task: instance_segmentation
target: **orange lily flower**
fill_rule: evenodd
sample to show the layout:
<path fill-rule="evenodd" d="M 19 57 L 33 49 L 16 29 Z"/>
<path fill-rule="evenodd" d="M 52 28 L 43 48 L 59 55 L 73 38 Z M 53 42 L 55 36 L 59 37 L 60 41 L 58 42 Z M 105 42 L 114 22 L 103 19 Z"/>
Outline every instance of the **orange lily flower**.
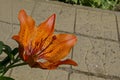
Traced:
<path fill-rule="evenodd" d="M 54 14 L 48 18 L 45 22 L 41 23 L 37 28 L 35 25 L 35 21 L 31 18 L 33 17 L 28 16 L 24 10 L 20 10 L 18 17 L 18 18 L 20 22 L 20 30 L 18 34 L 19 35 L 14 35 L 12 38 L 18 42 L 19 46 L 19 54 L 23 61 L 24 61 L 29 64 L 30 67 L 32 67 L 46 69 L 56 69 L 59 65 L 64 64 L 68 64 L 72 65 L 77 66 L 77 63 L 70 59 L 62 60 L 61 59 L 65 58 L 69 53 L 70 49 L 73 47 L 77 40 L 76 36 L 69 34 L 53 34 L 54 30 L 54 27 L 56 15 Z"/>

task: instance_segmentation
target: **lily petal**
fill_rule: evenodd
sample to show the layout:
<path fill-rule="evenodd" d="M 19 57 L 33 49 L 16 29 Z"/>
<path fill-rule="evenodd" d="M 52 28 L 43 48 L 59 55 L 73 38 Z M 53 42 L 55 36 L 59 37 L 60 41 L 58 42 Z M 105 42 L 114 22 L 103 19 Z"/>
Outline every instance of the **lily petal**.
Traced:
<path fill-rule="evenodd" d="M 53 15 L 49 17 L 46 21 L 40 24 L 38 28 L 39 31 L 44 30 L 48 32 L 50 34 L 48 35 L 53 34 L 54 30 L 54 28 L 56 16 L 54 13 Z"/>
<path fill-rule="evenodd" d="M 68 34 L 59 34 L 57 35 L 56 36 L 56 40 L 54 40 L 52 44 L 46 49 L 42 55 L 40 55 L 40 59 L 42 57 L 46 59 L 51 62 L 55 62 L 60 60 L 61 59 L 62 59 L 68 55 L 70 51 L 71 48 L 73 47 L 77 40 L 76 36 Z"/>
<path fill-rule="evenodd" d="M 59 65 L 66 64 L 77 66 L 77 63 L 70 59 L 67 59 L 63 61 L 58 61 L 54 63 L 52 63 L 48 61 L 43 63 L 39 62 L 37 64 L 31 67 L 39 67 L 39 68 L 51 70 L 52 69 L 56 69 Z"/>
<path fill-rule="evenodd" d="M 27 43 L 30 39 L 32 34 L 34 31 L 35 25 L 35 21 L 29 16 L 28 16 L 24 10 L 20 10 L 19 15 L 18 13 L 18 18 L 20 22 L 20 31 L 18 35 L 11 37 L 18 42 L 24 44 L 22 45 L 27 45 Z"/>
<path fill-rule="evenodd" d="M 74 61 L 70 59 L 65 59 L 67 60 L 61 61 L 57 64 L 59 65 L 66 64 L 77 66 L 78 64 Z"/>
<path fill-rule="evenodd" d="M 54 27 L 56 15 L 54 13 L 53 15 L 49 17 L 46 21 L 40 24 L 37 29 L 35 38 L 34 39 L 33 44 L 34 46 L 35 42 L 38 42 L 43 43 L 43 41 L 45 41 L 49 36 L 53 34 L 54 30 Z M 40 42 L 40 41 L 41 41 L 42 42 Z"/>

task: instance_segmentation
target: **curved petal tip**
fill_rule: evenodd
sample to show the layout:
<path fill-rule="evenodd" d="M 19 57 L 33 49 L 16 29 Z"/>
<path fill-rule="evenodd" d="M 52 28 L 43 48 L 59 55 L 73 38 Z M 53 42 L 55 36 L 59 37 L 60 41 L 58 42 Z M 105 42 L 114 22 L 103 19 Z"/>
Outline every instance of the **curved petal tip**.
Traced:
<path fill-rule="evenodd" d="M 72 46 L 75 45 L 76 41 L 77 43 L 77 37 L 74 35 L 69 35 L 65 38 L 68 39 L 67 44 Z"/>
<path fill-rule="evenodd" d="M 26 15 L 25 9 L 24 11 L 23 9 L 19 11 L 18 18 L 20 21 L 25 21 L 23 20 L 27 18 L 27 13 Z"/>
<path fill-rule="evenodd" d="M 53 26 L 54 26 L 56 17 L 56 14 L 54 14 L 48 18 L 47 23 L 50 27 Z"/>

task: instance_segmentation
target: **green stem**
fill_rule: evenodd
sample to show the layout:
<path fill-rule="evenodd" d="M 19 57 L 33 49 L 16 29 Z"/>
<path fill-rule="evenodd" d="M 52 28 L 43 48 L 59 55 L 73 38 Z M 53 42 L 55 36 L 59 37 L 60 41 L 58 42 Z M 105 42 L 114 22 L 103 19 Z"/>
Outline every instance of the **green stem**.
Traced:
<path fill-rule="evenodd" d="M 19 63 L 21 64 L 17 64 L 9 66 L 8 68 L 13 68 L 19 66 L 27 65 L 27 63 Z"/>
<path fill-rule="evenodd" d="M 14 64 L 20 61 L 22 59 L 16 59 L 3 70 L 5 70 L 3 74 L 0 76 L 4 76 L 7 71 L 11 68 L 15 68 L 14 67 L 26 65 L 28 63 L 23 63 L 25 62 L 16 64 Z"/>

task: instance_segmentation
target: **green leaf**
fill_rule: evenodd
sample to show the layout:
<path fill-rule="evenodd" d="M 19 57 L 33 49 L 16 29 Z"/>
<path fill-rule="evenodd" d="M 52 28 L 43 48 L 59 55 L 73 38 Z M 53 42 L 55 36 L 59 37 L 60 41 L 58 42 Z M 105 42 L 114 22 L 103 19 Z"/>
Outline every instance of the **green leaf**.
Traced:
<path fill-rule="evenodd" d="M 15 56 L 18 52 L 18 48 L 14 48 L 11 52 L 10 54 L 12 55 L 10 57 L 13 61 Z"/>
<path fill-rule="evenodd" d="M 0 54 L 2 54 L 3 48 L 4 43 L 1 41 L 0 42 Z"/>
<path fill-rule="evenodd" d="M 13 50 L 7 45 L 4 45 L 4 49 L 5 47 L 4 52 L 8 54 Z"/>
<path fill-rule="evenodd" d="M 4 66 L 0 66 L 0 73 L 3 73 L 4 71 Z"/>
<path fill-rule="evenodd" d="M 16 55 L 18 52 L 18 48 L 14 48 L 11 52 L 11 54 Z"/>
<path fill-rule="evenodd" d="M 9 77 L 1 76 L 0 75 L 0 80 L 16 80 L 14 79 Z"/>
<path fill-rule="evenodd" d="M 18 48 L 16 48 L 12 50 L 10 54 L 9 52 L 9 55 L 1 61 L 0 62 L 0 67 L 6 66 L 10 61 L 14 59 L 14 57 L 18 52 Z"/>
<path fill-rule="evenodd" d="M 0 67 L 6 66 L 10 61 L 10 57 L 8 56 L 6 57 L 1 61 L 0 62 Z"/>
<path fill-rule="evenodd" d="M 11 54 L 12 49 L 9 47 L 11 46 L 5 45 L 4 46 L 5 49 L 3 50 L 10 58 L 11 59 L 14 57 L 13 54 Z"/>

